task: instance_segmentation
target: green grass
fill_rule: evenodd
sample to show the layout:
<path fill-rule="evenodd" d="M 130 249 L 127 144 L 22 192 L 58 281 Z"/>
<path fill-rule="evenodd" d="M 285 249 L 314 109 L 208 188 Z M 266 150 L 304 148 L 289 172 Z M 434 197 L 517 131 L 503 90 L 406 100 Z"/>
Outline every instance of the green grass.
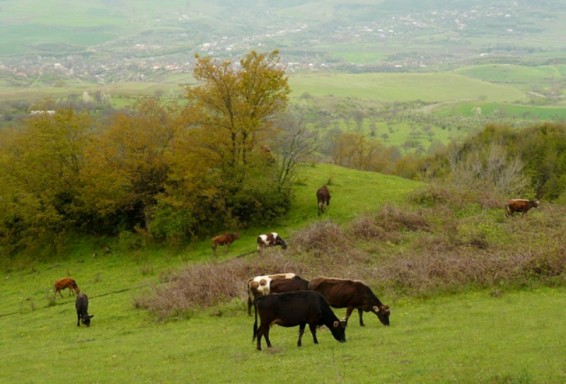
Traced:
<path fill-rule="evenodd" d="M 388 328 L 379 325 L 375 317 L 366 314 L 366 328 L 357 325 L 357 314 L 352 317 L 344 344 L 336 343 L 325 329 L 319 331 L 319 345 L 314 345 L 309 333 L 305 334 L 302 348 L 296 347 L 297 328 L 273 327 L 271 333 L 273 348 L 258 352 L 251 340 L 253 319 L 245 315 L 244 302 L 236 302 L 215 311 L 205 311 L 190 318 L 162 323 L 153 322 L 144 312 L 133 308 L 132 300 L 141 290 L 117 292 L 132 282 L 110 277 L 111 271 L 102 273 L 105 278 L 97 282 L 82 279 L 90 295 L 90 313 L 95 315 L 90 328 L 77 328 L 72 298 L 58 299 L 58 305 L 49 307 L 39 298 L 34 312 L 24 305 L 14 314 L 0 317 L 0 344 L 4 362 L 0 375 L 0 382 L 57 382 L 64 380 L 85 383 L 136 382 L 140 383 L 173 382 L 261 382 L 272 383 L 300 378 L 303 383 L 372 383 L 376 382 L 415 383 L 459 382 L 464 383 L 492 382 L 497 383 L 558 383 L 566 380 L 566 368 L 563 357 L 566 353 L 563 298 L 566 293 L 564 289 L 544 289 L 516 292 L 493 298 L 488 292 L 477 292 L 423 301 L 401 300 L 392 303 L 392 325 Z M 3 297 L 18 295 L 5 277 L 2 284 Z M 33 276 L 34 281 L 46 280 L 48 273 L 39 269 Z M 119 270 L 126 271 L 131 262 L 121 259 Z M 32 281 L 18 273 L 8 277 Z M 345 310 L 335 310 L 340 317 Z"/>
<path fill-rule="evenodd" d="M 429 102 L 437 102 L 461 100 L 483 100 L 495 102 L 510 102 L 524 99 L 524 93 L 510 85 L 495 84 L 452 73 L 447 72 L 443 73 L 402 73 L 341 74 L 303 74 L 290 77 L 289 82 L 293 91 L 292 96 L 298 97 L 305 93 L 320 97 L 331 95 L 344 98 L 353 97 L 362 99 L 389 102 L 397 101 L 402 102 L 417 100 Z"/>
<path fill-rule="evenodd" d="M 434 109 L 434 113 L 443 116 L 451 116 L 458 115 L 470 117 L 475 115 L 479 111 L 482 116 L 492 116 L 498 114 L 502 114 L 509 117 L 513 117 L 517 119 L 530 119 L 553 120 L 562 120 L 566 119 L 566 107 L 545 106 L 518 105 L 498 103 L 485 103 L 477 102 L 475 103 L 466 103 L 446 104 Z"/>

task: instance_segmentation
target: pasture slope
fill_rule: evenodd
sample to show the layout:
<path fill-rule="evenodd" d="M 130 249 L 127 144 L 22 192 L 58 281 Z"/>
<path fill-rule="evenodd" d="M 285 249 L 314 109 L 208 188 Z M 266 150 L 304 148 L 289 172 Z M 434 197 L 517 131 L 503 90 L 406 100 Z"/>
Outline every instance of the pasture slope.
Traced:
<path fill-rule="evenodd" d="M 161 280 L 161 275 L 190 263 L 211 260 L 210 243 L 206 240 L 182 252 L 166 250 L 129 251 L 117 244 L 112 254 L 92 256 L 92 250 L 83 244 L 50 262 L 31 262 L 1 270 L 0 351 L 3 357 L 0 383 L 24 382 L 29 383 L 65 382 L 86 383 L 176 383 L 180 382 L 225 383 L 277 383 L 288 380 L 310 383 L 370 383 L 381 382 L 404 383 L 560 383 L 566 381 L 566 329 L 564 325 L 566 288 L 534 288 L 514 292 L 480 291 L 425 299 L 379 297 L 392 306 L 391 327 L 382 327 L 374 316 L 366 315 L 366 328 L 359 327 L 355 313 L 347 331 L 347 343 L 337 343 L 326 330 L 320 330 L 319 345 L 314 345 L 308 332 L 303 338 L 303 348 L 296 347 L 297 328 L 273 328 L 271 337 L 274 348 L 259 353 L 252 342 L 253 319 L 247 316 L 243 297 L 218 306 L 165 322 L 157 322 L 146 312 L 135 308 L 134 299 L 145 292 L 148 286 Z M 421 184 L 402 179 L 324 165 L 303 168 L 295 189 L 296 208 L 275 229 L 286 235 L 318 219 L 314 194 L 318 185 L 329 184 L 333 198 L 326 216 L 344 224 L 355 215 L 393 201 L 401 205 L 404 197 Z M 73 276 L 90 299 L 89 313 L 94 314 L 90 328 L 77 328 L 73 296 L 60 298 L 52 305 L 52 281 L 67 275 Z M 219 260 L 253 251 L 253 240 L 259 229 L 250 229 L 234 244 L 229 255 L 219 250 Z M 340 318 L 345 310 L 334 310 Z"/>

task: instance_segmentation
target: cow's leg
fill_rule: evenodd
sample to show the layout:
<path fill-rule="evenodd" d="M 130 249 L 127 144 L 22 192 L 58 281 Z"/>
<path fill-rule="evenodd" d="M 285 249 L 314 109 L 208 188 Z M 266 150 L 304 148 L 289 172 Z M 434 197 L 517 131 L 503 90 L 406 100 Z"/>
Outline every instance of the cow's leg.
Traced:
<path fill-rule="evenodd" d="M 60 289 L 56 291 L 56 294 L 59 293 L 62 299 L 63 298 L 64 298 L 62 294 L 62 292 Z"/>
<path fill-rule="evenodd" d="M 305 323 L 301 323 L 299 326 L 299 335 L 297 345 L 299 347 L 303 346 L 302 345 L 302 336 L 303 336 L 306 324 Z"/>
<path fill-rule="evenodd" d="M 363 311 L 360 307 L 359 309 L 358 307 L 359 319 L 360 326 L 364 326 L 365 325 L 363 321 Z"/>
<path fill-rule="evenodd" d="M 80 313 L 77 313 L 77 326 L 80 326 L 80 321 L 81 317 Z"/>
<path fill-rule="evenodd" d="M 264 328 L 261 324 L 256 334 L 257 340 L 257 346 L 256 344 L 257 350 L 262 350 L 261 345 L 261 339 L 263 335 L 264 337 Z M 267 336 L 266 339 L 267 341 Z"/>
<path fill-rule="evenodd" d="M 345 316 L 344 320 L 347 324 L 349 317 L 351 316 L 351 312 L 352 313 L 354 308 L 352 307 L 347 307 L 346 315 Z"/>
<path fill-rule="evenodd" d="M 269 334 L 270 326 L 268 325 L 265 330 L 264 333 L 264 338 L 266 342 L 268 348 L 271 348 L 272 346 L 269 338 Z"/>
<path fill-rule="evenodd" d="M 318 341 L 316 335 L 316 324 L 314 323 L 309 323 L 309 327 L 312 335 L 313 337 L 313 342 L 316 344 L 318 344 Z"/>

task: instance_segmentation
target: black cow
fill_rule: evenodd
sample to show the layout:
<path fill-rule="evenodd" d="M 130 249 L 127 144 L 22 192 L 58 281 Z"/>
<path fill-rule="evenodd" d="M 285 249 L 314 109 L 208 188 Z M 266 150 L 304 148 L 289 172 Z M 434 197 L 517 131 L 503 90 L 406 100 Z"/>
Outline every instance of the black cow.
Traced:
<path fill-rule="evenodd" d="M 318 189 L 316 193 L 318 210 L 318 215 L 321 215 L 324 211 L 325 206 L 328 206 L 330 202 L 331 196 L 328 187 L 324 185 Z"/>
<path fill-rule="evenodd" d="M 276 293 L 259 297 L 255 303 L 255 320 L 253 328 L 253 340 L 257 339 L 257 349 L 261 351 L 261 338 L 264 337 L 268 348 L 272 347 L 269 337 L 269 332 L 271 325 L 276 324 L 286 327 L 290 327 L 299 326 L 299 335 L 297 344 L 299 347 L 303 344 L 301 340 L 307 323 L 313 336 L 314 343 L 317 344 L 316 330 L 317 326 L 324 325 L 329 328 L 334 338 L 340 342 L 345 342 L 346 338 L 345 333 L 346 323 L 339 320 L 335 315 L 327 302 L 323 296 L 317 292 L 311 291 L 294 291 L 296 292 Z M 258 313 L 261 321 L 259 329 L 257 325 Z"/>
<path fill-rule="evenodd" d="M 287 245 L 283 238 L 282 238 L 275 232 L 271 232 L 271 233 L 259 235 L 257 239 L 257 247 L 259 255 L 262 256 L 263 252 L 263 249 L 267 247 L 280 246 L 284 249 L 286 249 Z"/>
<path fill-rule="evenodd" d="M 332 307 L 339 308 L 347 308 L 346 315 L 344 320 L 347 322 L 353 310 L 358 308 L 360 326 L 364 326 L 363 317 L 363 311 L 375 313 L 383 325 L 387 326 L 390 324 L 389 319 L 390 313 L 389 306 L 382 303 L 376 296 L 369 287 L 362 282 L 357 280 L 351 280 L 345 279 L 320 277 L 310 280 L 309 285 L 309 289 L 319 292 L 324 296 Z"/>
<path fill-rule="evenodd" d="M 80 326 L 81 319 L 84 325 L 88 327 L 90 326 L 90 319 L 95 315 L 88 315 L 88 299 L 87 295 L 81 292 L 77 296 L 75 306 L 77 314 L 77 326 Z"/>

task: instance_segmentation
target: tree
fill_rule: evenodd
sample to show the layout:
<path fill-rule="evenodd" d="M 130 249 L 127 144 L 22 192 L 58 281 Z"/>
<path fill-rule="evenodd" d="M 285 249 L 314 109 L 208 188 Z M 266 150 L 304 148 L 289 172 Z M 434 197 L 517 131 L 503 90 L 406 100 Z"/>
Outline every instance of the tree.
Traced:
<path fill-rule="evenodd" d="M 254 51 L 249 54 L 237 64 L 227 61 L 217 63 L 210 57 L 202 58 L 197 55 L 194 75 L 197 80 L 203 82 L 199 86 L 187 89 L 187 95 L 191 108 L 195 110 L 194 116 L 199 116 L 198 123 L 200 129 L 206 131 L 206 136 L 202 135 L 203 142 L 200 150 L 215 152 L 222 168 L 233 173 L 240 174 L 248 164 L 251 152 L 260 148 L 273 131 L 271 121 L 277 113 L 285 110 L 290 90 L 284 70 L 280 64 L 278 51 L 274 51 L 269 54 L 259 54 Z"/>
<path fill-rule="evenodd" d="M 197 55 L 194 76 L 200 82 L 198 86 L 187 88 L 188 104 L 184 112 L 183 128 L 172 147 L 171 158 L 171 177 L 164 203 L 181 207 L 195 222 L 202 223 L 204 228 L 215 228 L 236 222 L 249 223 L 270 220 L 287 209 L 290 201 L 288 186 L 279 178 L 278 165 L 267 148 L 280 131 L 275 124 L 275 116 L 286 109 L 288 95 L 290 91 L 283 67 L 280 65 L 278 52 L 274 51 L 269 54 L 250 53 L 237 63 L 228 61 L 216 62 L 210 57 L 202 58 Z"/>

